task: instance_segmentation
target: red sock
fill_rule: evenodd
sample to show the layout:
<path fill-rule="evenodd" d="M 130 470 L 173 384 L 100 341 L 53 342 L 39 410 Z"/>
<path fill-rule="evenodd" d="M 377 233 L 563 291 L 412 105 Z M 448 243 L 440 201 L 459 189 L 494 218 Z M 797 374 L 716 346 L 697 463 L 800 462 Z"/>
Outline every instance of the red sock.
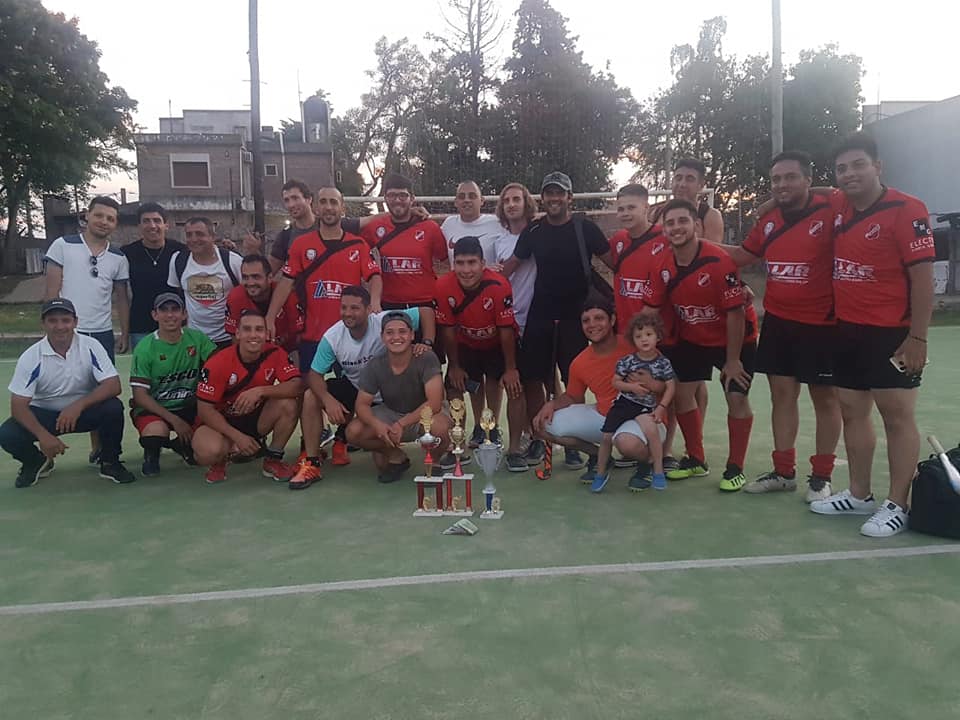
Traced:
<path fill-rule="evenodd" d="M 704 454 L 702 424 L 699 408 L 696 408 L 685 413 L 677 413 L 677 422 L 683 435 L 685 443 L 687 455 L 701 462 L 705 460 Z"/>
<path fill-rule="evenodd" d="M 824 454 L 822 455 L 814 455 L 810 457 L 810 461 L 813 475 L 830 479 L 834 468 L 836 456 L 832 454 Z"/>
<path fill-rule="evenodd" d="M 742 470 L 744 467 L 745 457 L 747 452 L 753 421 L 753 417 L 741 418 L 736 418 L 728 415 L 728 431 L 729 453 L 727 464 L 735 465 Z"/>
<path fill-rule="evenodd" d="M 796 452 L 795 448 L 790 448 L 792 449 L 781 451 L 774 450 L 772 455 L 774 470 L 777 474 L 786 477 L 794 477 L 796 470 Z"/>

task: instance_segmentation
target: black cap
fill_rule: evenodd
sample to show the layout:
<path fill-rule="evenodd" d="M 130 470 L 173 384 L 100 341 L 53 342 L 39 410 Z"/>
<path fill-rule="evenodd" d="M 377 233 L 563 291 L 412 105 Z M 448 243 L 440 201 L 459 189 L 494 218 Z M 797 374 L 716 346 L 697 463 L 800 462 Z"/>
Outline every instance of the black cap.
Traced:
<path fill-rule="evenodd" d="M 182 309 L 184 306 L 184 301 L 177 293 L 169 292 L 163 293 L 156 296 L 153 305 L 153 309 L 156 310 L 166 303 L 174 303 Z"/>
<path fill-rule="evenodd" d="M 41 308 L 41 318 L 45 317 L 46 314 L 55 311 L 67 312 L 75 317 L 77 316 L 74 304 L 68 299 L 59 297 L 46 301 Z"/>
<path fill-rule="evenodd" d="M 406 312 L 394 310 L 386 312 L 382 318 L 381 323 L 381 333 L 388 322 L 395 320 L 404 322 L 410 330 L 414 330 L 413 322 Z"/>
<path fill-rule="evenodd" d="M 453 253 L 454 257 L 461 255 L 470 255 L 483 257 L 483 250 L 479 238 L 472 236 L 463 236 L 455 243 Z"/>
<path fill-rule="evenodd" d="M 553 171 L 544 176 L 541 186 L 541 194 L 549 185 L 555 185 L 567 192 L 572 193 L 573 191 L 572 182 L 569 176 L 562 172 L 557 171 Z"/>

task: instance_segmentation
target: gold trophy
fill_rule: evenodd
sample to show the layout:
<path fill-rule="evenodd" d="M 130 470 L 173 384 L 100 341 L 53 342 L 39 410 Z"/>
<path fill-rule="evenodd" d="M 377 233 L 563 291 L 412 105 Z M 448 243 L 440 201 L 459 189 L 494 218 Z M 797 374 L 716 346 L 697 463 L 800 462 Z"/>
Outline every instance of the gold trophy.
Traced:
<path fill-rule="evenodd" d="M 433 411 L 428 405 L 422 409 L 420 416 L 420 424 L 423 429 L 423 435 L 419 437 L 417 441 L 424 451 L 425 475 L 421 475 L 414 478 L 417 488 L 418 501 L 417 508 L 412 515 L 416 517 L 434 517 L 443 516 L 444 502 L 443 494 L 444 490 L 444 479 L 432 475 L 434 459 L 431 452 L 441 443 L 441 438 L 432 435 L 431 430 L 433 419 Z M 435 488 L 436 496 L 436 508 L 425 494 L 425 488 L 431 486 Z"/>
<path fill-rule="evenodd" d="M 496 426 L 496 421 L 490 408 L 486 408 L 482 412 L 479 424 L 485 435 L 485 444 L 492 444 L 490 437 L 490 433 Z"/>
<path fill-rule="evenodd" d="M 456 464 L 453 475 L 459 478 L 464 476 L 461 464 L 461 457 L 464 451 L 463 443 L 465 438 L 465 431 L 462 423 L 465 418 L 466 412 L 464 401 L 458 398 L 450 401 L 449 406 L 454 425 L 450 432 L 450 438 L 453 444 L 451 451 L 456 456 Z"/>
<path fill-rule="evenodd" d="M 443 479 L 445 483 L 446 499 L 445 515 L 464 517 L 473 517 L 472 498 L 472 484 L 473 474 L 463 473 L 461 460 L 464 449 L 465 432 L 463 423 L 466 413 L 464 401 L 458 397 L 449 401 L 449 412 L 454 424 L 450 431 L 450 438 L 453 446 L 450 451 L 456 458 L 456 464 L 453 471 L 444 474 Z M 464 496 L 453 496 L 453 485 L 455 481 L 464 481 Z"/>

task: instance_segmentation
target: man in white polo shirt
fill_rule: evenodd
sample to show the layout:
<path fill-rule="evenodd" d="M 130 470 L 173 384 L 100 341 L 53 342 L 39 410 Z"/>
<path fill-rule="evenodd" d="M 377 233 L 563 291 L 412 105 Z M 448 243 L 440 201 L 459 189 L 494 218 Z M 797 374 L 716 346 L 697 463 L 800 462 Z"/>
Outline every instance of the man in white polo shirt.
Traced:
<path fill-rule="evenodd" d="M 484 253 L 484 260 L 487 265 L 494 266 L 497 262 L 495 245 L 498 237 L 505 232 L 496 214 L 481 214 L 483 197 L 476 182 L 468 180 L 460 183 L 456 189 L 455 204 L 458 214 L 448 216 L 440 226 L 447 244 L 450 266 L 453 267 L 453 249 L 459 239 L 466 236 L 478 237 Z"/>
<path fill-rule="evenodd" d="M 136 478 L 119 462 L 124 420 L 123 406 L 119 398 L 121 387 L 117 371 L 99 341 L 75 332 L 78 318 L 73 303 L 65 298 L 54 298 L 44 303 L 41 310 L 42 324 L 46 337 L 26 350 L 19 358 L 8 389 L 10 393 L 11 417 L 0 426 L 0 447 L 22 464 L 14 485 L 19 488 L 32 486 L 42 477 L 48 476 L 54 467 L 54 459 L 68 448 L 58 436 L 71 433 L 97 431 L 101 441 L 100 476 L 118 483 L 132 483 Z"/>
<path fill-rule="evenodd" d="M 58 238 L 52 242 L 45 256 L 46 278 L 44 301 L 63 296 L 72 301 L 77 309 L 77 332 L 93 337 L 101 342 L 112 362 L 115 350 L 125 353 L 129 345 L 129 305 L 127 293 L 129 266 L 126 256 L 119 250 L 110 246 L 110 237 L 118 225 L 119 203 L 108 197 L 95 197 L 90 203 L 86 215 L 86 227 L 82 233 Z M 111 297 L 115 300 L 121 327 L 121 335 L 115 349 Z"/>
<path fill-rule="evenodd" d="M 225 321 L 227 310 L 227 296 L 232 289 L 240 284 L 242 259 L 240 255 L 216 246 L 213 224 L 207 217 L 192 217 L 184 224 L 184 237 L 190 253 L 182 251 L 172 256 L 167 283 L 170 287 L 183 289 L 189 326 L 202 332 L 221 348 L 232 344 L 232 336 L 225 331 Z"/>

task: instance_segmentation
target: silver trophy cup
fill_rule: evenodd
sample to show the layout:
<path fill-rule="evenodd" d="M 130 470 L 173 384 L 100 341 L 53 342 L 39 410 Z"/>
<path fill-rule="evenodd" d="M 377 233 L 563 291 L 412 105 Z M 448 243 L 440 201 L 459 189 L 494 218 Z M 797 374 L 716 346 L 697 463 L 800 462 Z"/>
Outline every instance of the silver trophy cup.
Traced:
<path fill-rule="evenodd" d="M 484 519 L 499 519 L 504 514 L 500 509 L 494 509 L 494 498 L 496 491 L 492 478 L 502 461 L 503 451 L 500 445 L 487 441 L 480 444 L 474 451 L 474 457 L 486 477 L 486 483 L 483 489 L 485 508 L 480 517 Z"/>

